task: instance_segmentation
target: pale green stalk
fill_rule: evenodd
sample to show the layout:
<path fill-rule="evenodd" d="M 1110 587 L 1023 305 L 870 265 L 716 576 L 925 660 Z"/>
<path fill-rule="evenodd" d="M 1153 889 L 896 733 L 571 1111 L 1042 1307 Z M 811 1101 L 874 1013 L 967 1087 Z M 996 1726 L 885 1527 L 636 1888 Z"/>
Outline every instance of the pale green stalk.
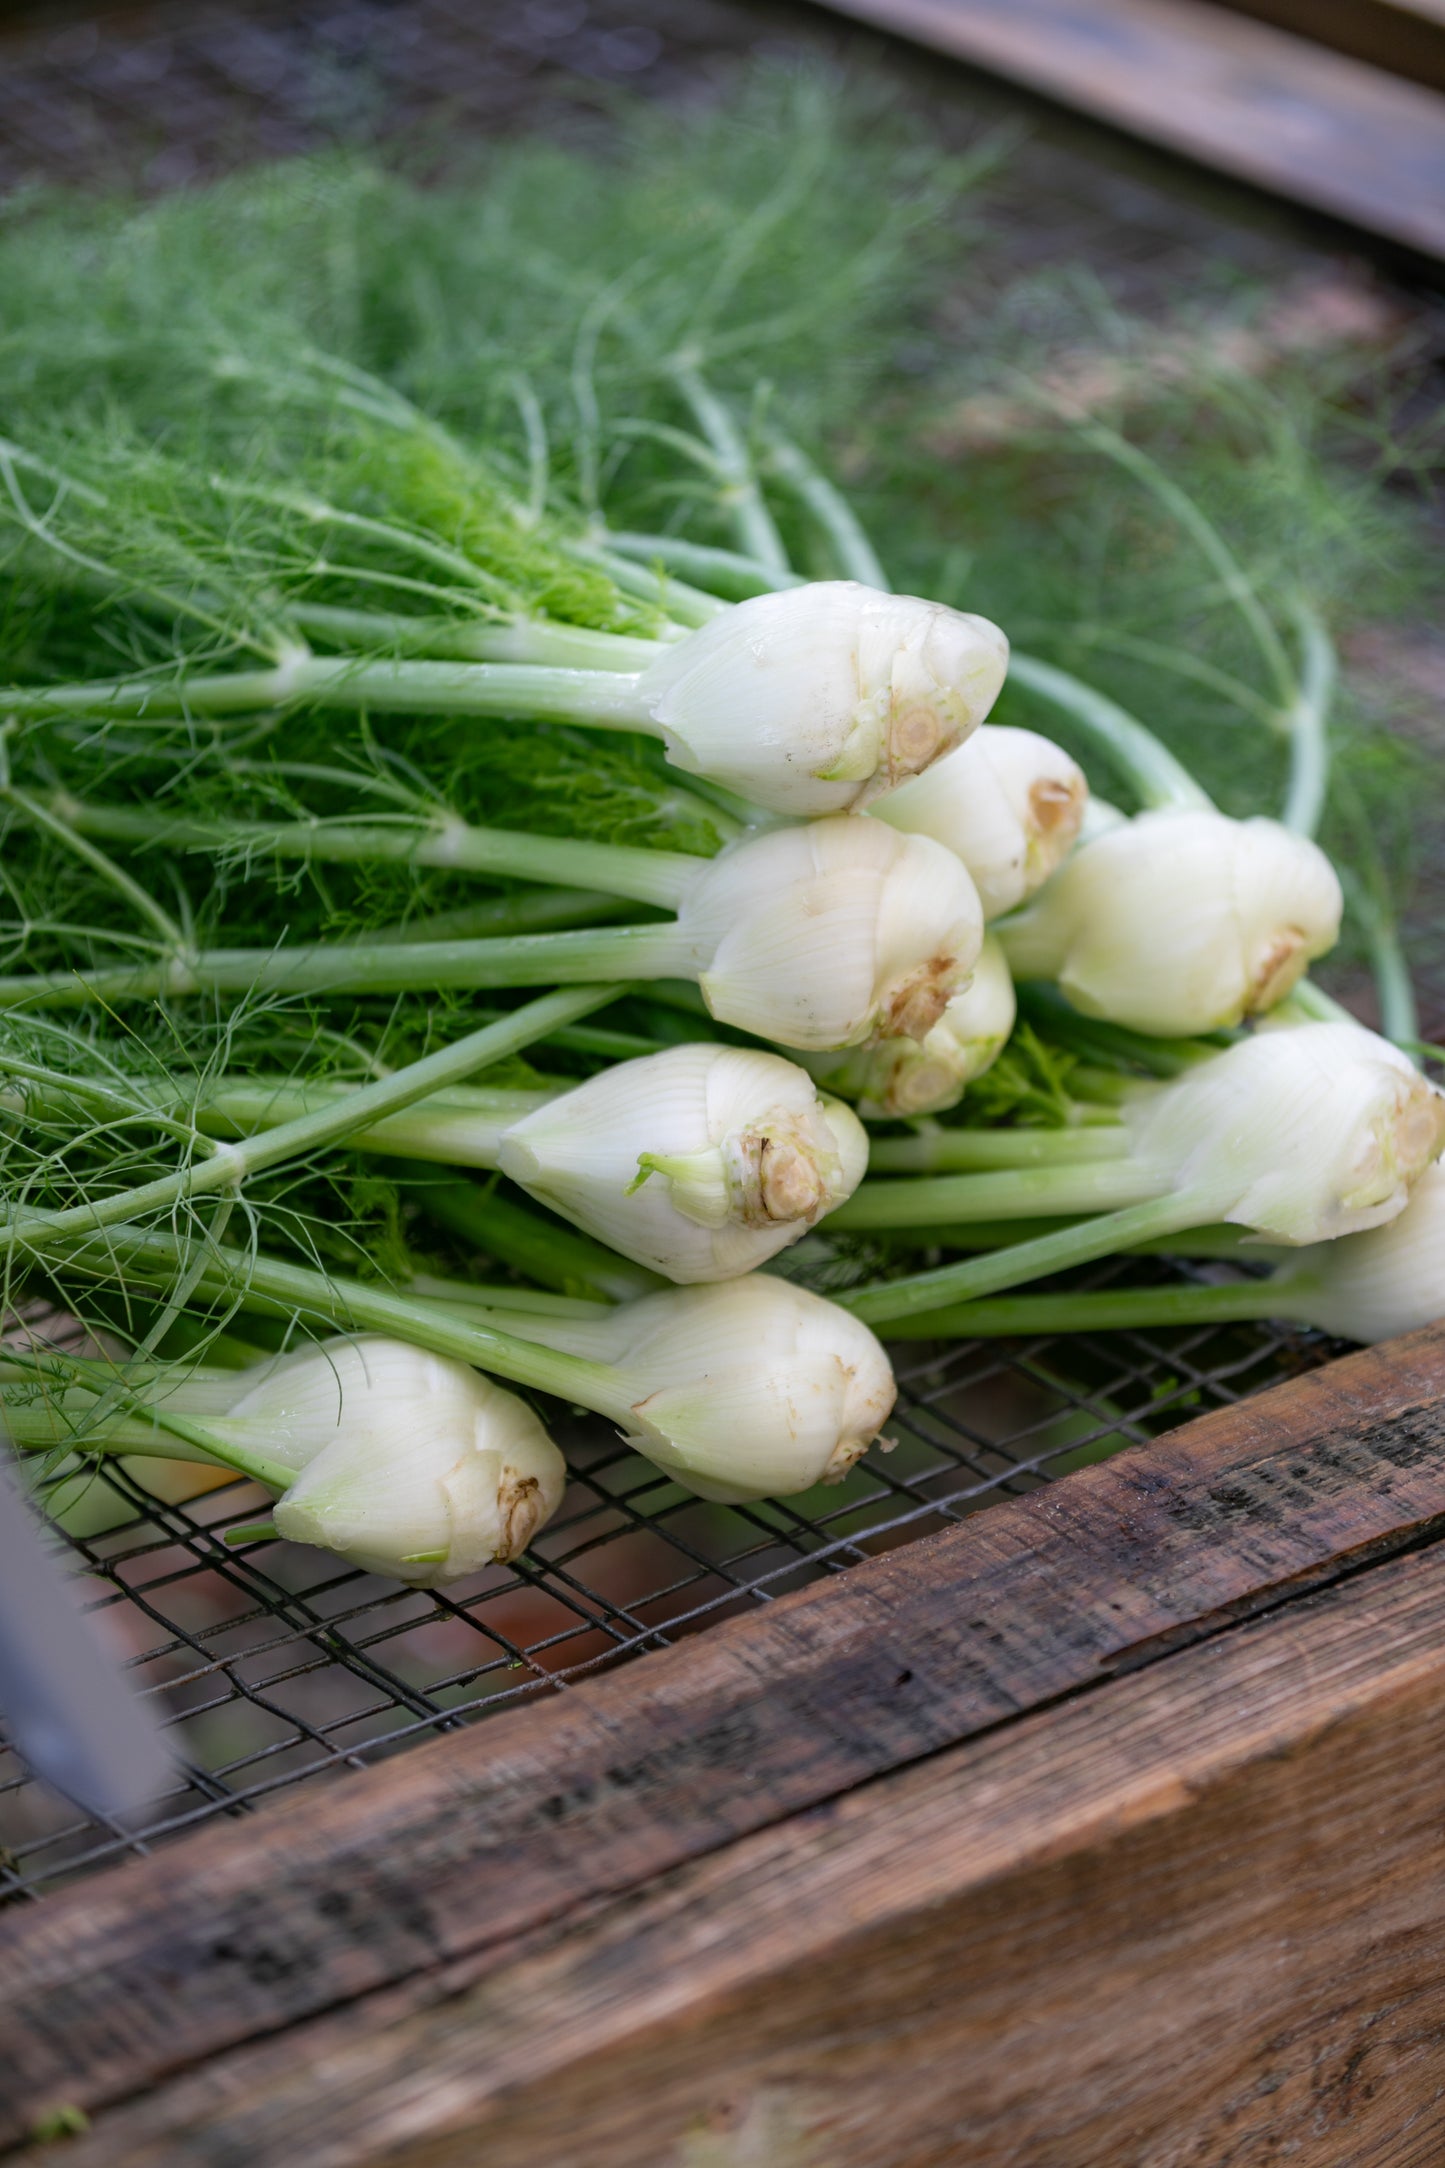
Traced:
<path fill-rule="evenodd" d="M 421 713 L 467 717 L 519 716 L 659 735 L 658 725 L 638 694 L 640 676 L 628 672 L 498 663 L 452 663 L 421 659 L 320 657 L 298 651 L 273 668 L 255 671 L 125 679 L 83 684 L 14 687 L 3 693 L 4 709 L 15 715 L 81 714 L 96 719 L 237 715 L 304 705 L 324 710 Z"/>
<path fill-rule="evenodd" d="M 24 1398 L 0 1389 L 0 1412 L 10 1441 L 24 1450 L 89 1452 L 98 1451 L 219 1464 L 274 1490 L 283 1491 L 295 1480 L 295 1470 L 213 1432 L 209 1426 L 166 1402 L 149 1402 L 112 1379 L 105 1392 L 123 1412 L 120 1420 L 103 1433 L 67 1431 L 60 1411 L 36 1400 L 32 1392 Z"/>
<path fill-rule="evenodd" d="M 843 494 L 815 467 L 789 438 L 775 431 L 770 434 L 768 467 L 795 497 L 830 544 L 841 575 L 886 593 L 892 585 L 866 532 Z"/>
<path fill-rule="evenodd" d="M 1145 726 L 1114 701 L 1067 672 L 1014 649 L 1009 663 L 1009 682 L 1024 688 L 1063 712 L 1113 761 L 1148 809 L 1177 808 L 1213 810 L 1213 802 L 1184 767 Z"/>
<path fill-rule="evenodd" d="M 927 1240 L 929 1248 L 973 1252 L 1002 1249 L 1077 1226 L 1095 1214 L 1072 1214 L 1040 1217 L 971 1220 L 966 1223 L 929 1228 Z M 1214 1226 L 1195 1227 L 1163 1237 L 1142 1240 L 1126 1245 L 1130 1254 L 1167 1256 L 1178 1258 L 1260 1262 L 1277 1253 L 1251 1237 L 1247 1229 L 1222 1223 Z M 874 1238 L 900 1250 L 917 1247 L 907 1230 L 890 1239 L 886 1230 Z"/>
<path fill-rule="evenodd" d="M 829 1232 L 852 1232 L 967 1224 L 970 1219 L 1019 1218 L 1101 1212 L 1139 1203 L 1158 1194 L 1158 1177 L 1119 1152 L 1102 1161 L 1001 1167 L 985 1172 L 927 1176 L 917 1180 L 865 1181 L 852 1197 L 829 1214 Z"/>
<path fill-rule="evenodd" d="M 1301 648 L 1301 666 L 1297 689 L 1280 719 L 1289 736 L 1290 764 L 1286 796 L 1280 817 L 1284 826 L 1309 837 L 1317 835 L 1327 802 L 1330 764 L 1328 722 L 1337 680 L 1337 662 L 1334 646 L 1320 617 L 1302 598 L 1295 603 L 1293 612 Z"/>
<path fill-rule="evenodd" d="M 626 908 L 619 899 L 594 891 L 557 888 L 517 890 L 497 898 L 459 906 L 448 911 L 429 913 L 370 932 L 371 942 L 415 942 L 459 938 L 478 938 L 553 930 L 575 929 L 627 917 Z"/>
<path fill-rule="evenodd" d="M 730 601 L 749 599 L 759 594 L 808 585 L 803 575 L 786 572 L 735 552 L 673 536 L 609 530 L 608 540 L 613 551 L 644 564 L 658 562 Z"/>
<path fill-rule="evenodd" d="M 1027 1294 L 956 1304 L 882 1325 L 883 1338 L 903 1340 L 966 1337 L 1024 1336 L 1223 1324 L 1268 1319 L 1307 1319 L 1311 1283 L 1302 1273 L 1222 1284 L 1076 1291 L 1053 1294 Z"/>
<path fill-rule="evenodd" d="M 1151 1240 L 1167 1237 L 1210 1219 L 1214 1203 L 1212 1192 L 1202 1189 L 1153 1198 L 1003 1249 L 893 1280 L 850 1290 L 831 1298 L 875 1328 L 1034 1280 Z"/>
<path fill-rule="evenodd" d="M 525 502 L 517 507 L 518 522 L 526 529 L 538 528 L 545 516 L 550 488 L 550 451 L 547 427 L 543 408 L 528 378 L 519 370 L 508 376 L 507 385 L 521 420 L 527 453 L 528 487 Z"/>
<path fill-rule="evenodd" d="M 549 1092 L 517 1093 L 481 1107 L 444 1092 L 427 1097 L 406 1111 L 386 1116 L 346 1135 L 347 1148 L 457 1166 L 492 1168 L 508 1126 L 553 1098 Z M 349 1093 L 275 1084 L 233 1085 L 222 1080 L 196 1110 L 195 1121 L 209 1133 L 246 1138 L 298 1118 Z"/>
<path fill-rule="evenodd" d="M 672 922 L 490 940 L 319 944 L 295 949 L 202 951 L 163 963 L 66 970 L 0 979 L 0 1010 L 187 997 L 200 993 L 352 994 L 557 985 L 578 986 L 617 979 L 683 976 L 690 970 L 690 948 Z M 597 1006 L 620 997 L 615 989 L 597 998 Z"/>
<path fill-rule="evenodd" d="M 519 618 L 504 622 L 436 617 L 428 618 L 302 603 L 290 606 L 290 617 L 302 630 L 355 649 L 400 648 L 410 654 L 441 659 L 506 662 L 597 669 L 627 673 L 639 673 L 664 650 L 666 643 L 536 619 Z"/>
<path fill-rule="evenodd" d="M 1413 985 L 1393 914 L 1363 881 L 1347 874 L 1344 879 L 1351 909 L 1365 935 L 1380 1011 L 1382 1034 L 1412 1054 L 1420 1043 L 1419 1013 Z"/>
<path fill-rule="evenodd" d="M 872 1174 L 918 1174 L 996 1169 L 1047 1168 L 1117 1160 L 1129 1154 L 1130 1134 L 1121 1124 L 1061 1129 L 1002 1128 L 982 1130 L 959 1128 L 923 1129 L 908 1137 L 892 1137 L 871 1142 L 868 1168 Z"/>
<path fill-rule="evenodd" d="M 792 571 L 785 548 L 764 499 L 747 448 L 728 407 L 713 392 L 697 368 L 680 360 L 668 371 L 713 451 L 722 488 L 722 508 L 732 524 L 742 552 L 782 575 Z"/>
<path fill-rule="evenodd" d="M 590 1298 L 564 1295 L 529 1287 L 453 1280 L 419 1272 L 407 1283 L 411 1291 L 424 1299 L 495 1311 L 512 1311 L 542 1317 L 572 1318 L 585 1321 L 609 1313 L 615 1304 Z"/>
<path fill-rule="evenodd" d="M 428 868 L 571 887 L 579 883 L 605 893 L 667 909 L 677 909 L 706 861 L 693 856 L 591 841 L 475 826 L 449 816 L 428 822 L 399 816 L 375 821 L 315 820 L 274 824 L 213 821 L 82 802 L 66 796 L 53 802 L 76 831 L 164 849 L 187 848 L 340 863 L 396 862 Z"/>

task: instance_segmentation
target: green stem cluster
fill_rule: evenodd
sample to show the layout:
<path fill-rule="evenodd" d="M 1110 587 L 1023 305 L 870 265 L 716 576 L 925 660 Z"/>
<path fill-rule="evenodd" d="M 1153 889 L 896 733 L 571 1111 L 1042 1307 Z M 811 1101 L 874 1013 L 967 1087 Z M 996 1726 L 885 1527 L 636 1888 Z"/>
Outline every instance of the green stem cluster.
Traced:
<path fill-rule="evenodd" d="M 273 1259 L 216 1246 L 205 1251 L 198 1284 L 199 1299 L 234 1303 L 247 1310 L 337 1332 L 375 1331 L 593 1409 L 626 1426 L 632 1414 L 632 1383 L 611 1365 L 559 1352 L 534 1341 L 459 1316 L 455 1308 Z M 102 1244 L 77 1242 L 65 1252 L 65 1262 L 75 1271 L 108 1277 L 119 1264 L 133 1284 L 165 1288 L 193 1259 L 188 1245 L 174 1234 L 111 1228 Z"/>
<path fill-rule="evenodd" d="M 22 1206 L 0 1214 L 0 1230 L 16 1248 L 34 1257 L 56 1254 L 72 1239 L 111 1229 L 209 1194 L 237 1194 L 257 1172 L 305 1157 L 402 1111 L 452 1083 L 516 1052 L 558 1025 L 617 998 L 623 989 L 611 987 L 583 992 L 551 993 L 382 1079 L 358 1088 L 269 1129 L 218 1146 L 195 1128 L 194 1145 L 209 1154 L 151 1182 L 58 1211 Z"/>

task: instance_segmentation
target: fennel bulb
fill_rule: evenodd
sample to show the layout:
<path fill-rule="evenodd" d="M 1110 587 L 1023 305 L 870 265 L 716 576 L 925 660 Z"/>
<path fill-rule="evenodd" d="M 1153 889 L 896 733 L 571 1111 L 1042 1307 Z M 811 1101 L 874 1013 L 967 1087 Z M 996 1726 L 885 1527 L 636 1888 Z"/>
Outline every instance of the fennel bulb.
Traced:
<path fill-rule="evenodd" d="M 713 1016 L 789 1048 L 825 1049 L 862 1042 L 876 1033 L 922 1039 L 965 983 L 980 950 L 984 925 L 977 893 L 960 861 L 928 837 L 901 835 L 881 823 L 842 816 L 741 837 L 713 859 L 598 846 L 618 882 L 642 882 L 636 861 L 645 861 L 648 901 L 673 901 L 678 915 L 666 922 L 476 939 L 379 940 L 195 952 L 166 960 L 0 978 L 0 1009 L 216 992 L 344 992 L 589 984 L 612 979 L 694 978 Z"/>
<path fill-rule="evenodd" d="M 867 1136 L 850 1108 L 821 1096 L 805 1070 L 775 1054 L 715 1044 L 692 1044 L 618 1064 L 506 1127 L 495 1152 L 495 1165 L 533 1195 L 628 1257 L 682 1283 L 725 1279 L 749 1271 L 797 1239 L 856 1188 L 867 1166 Z"/>
<path fill-rule="evenodd" d="M 1445 1318 L 1445 1168 L 1438 1163 L 1424 1170 L 1401 1213 L 1379 1226 L 1295 1251 L 1287 1263 L 1265 1278 L 1187 1286 L 1163 1285 L 1002 1296 L 917 1315 L 889 1331 L 903 1338 L 941 1338 L 958 1333 L 982 1336 L 1220 1324 L 1258 1319 L 1292 1319 L 1349 1340 L 1376 1342 L 1421 1329 Z"/>
<path fill-rule="evenodd" d="M 1137 1159 L 1154 1170 L 1158 1194 L 1203 1191 L 1212 1206 L 1201 1218 L 1234 1221 L 1270 1240 L 1293 1245 L 1325 1240 L 1387 1222 L 1403 1211 L 1412 1187 L 1445 1146 L 1445 1095 L 1426 1080 L 1400 1048 L 1352 1023 L 1306 1023 L 1260 1031 L 1125 1107 Z"/>
<path fill-rule="evenodd" d="M 509 1378 L 607 1416 L 636 1446 L 701 1495 L 738 1500 L 792 1492 L 842 1477 L 873 1441 L 893 1404 L 896 1386 L 878 1341 L 839 1305 L 759 1271 L 734 1281 L 654 1292 L 593 1319 L 486 1307 L 409 1296 L 215 1243 L 203 1260 L 198 1282 L 205 1294 L 232 1291 L 244 1306 L 322 1317 Z M 70 1263 L 84 1271 L 121 1259 L 129 1284 L 170 1286 L 182 1244 L 169 1232 L 118 1227 L 69 1250 Z M 278 1428 L 273 1410 L 266 1424 L 252 1423 L 233 1454 L 214 1444 L 213 1456 L 286 1490 L 284 1455 L 266 1475 L 259 1440 Z M 213 1421 L 199 1444 L 206 1446 L 222 1427 Z M 427 1564 L 412 1552 L 401 1563 Z"/>
<path fill-rule="evenodd" d="M 809 1066 L 820 1081 L 852 1096 L 864 1120 L 911 1118 L 944 1111 L 958 1104 L 970 1082 L 984 1073 L 1001 1054 L 1015 1023 L 1016 1005 L 1012 978 L 999 941 L 987 934 L 970 985 L 951 998 L 938 1021 L 920 1043 L 891 1036 L 836 1057 L 812 1057 Z"/>
<path fill-rule="evenodd" d="M 504 1313 L 508 1330 L 612 1366 L 607 1408 L 629 1444 L 700 1497 L 723 1503 L 795 1494 L 818 1483 L 839 1482 L 874 1441 L 893 1406 L 897 1388 L 886 1355 L 871 1331 L 830 1301 L 764 1272 L 717 1284 L 650 1294 L 589 1322 Z"/>
<path fill-rule="evenodd" d="M 973 876 L 988 921 L 1014 908 L 1039 889 L 1067 856 L 1081 829 L 1089 794 L 1083 771 L 1063 749 L 1036 732 L 1007 726 L 986 725 L 923 774 L 905 782 L 874 808 L 876 815 L 901 830 L 929 835 L 955 852 Z"/>
<path fill-rule="evenodd" d="M 639 699 L 661 734 L 673 765 L 722 783 L 749 801 L 774 811 L 802 815 L 859 810 L 947 753 L 978 726 L 999 695 L 1007 665 L 1008 641 L 992 622 L 917 598 L 882 593 L 852 581 L 824 581 L 744 600 L 662 652 L 640 677 Z"/>
<path fill-rule="evenodd" d="M 1159 1036 L 1188 1036 L 1232 1025 L 1279 1002 L 1338 937 L 1343 900 L 1338 878 L 1319 846 L 1265 817 L 1237 821 L 1203 809 L 1159 809 L 1108 829 L 1078 849 L 1026 908 L 997 928 L 1015 977 L 1053 978 L 1079 1011 Z"/>
<path fill-rule="evenodd" d="M 765 1262 L 854 1192 L 866 1168 L 868 1141 L 855 1113 L 839 1101 L 822 1098 L 807 1071 L 777 1054 L 702 1041 L 619 1063 L 571 1089 L 550 1093 L 447 1090 L 348 1135 L 350 1147 L 452 1166 L 497 1168 L 535 1197 L 618 1252 L 680 1283 L 731 1277 Z M 289 1119 L 318 1097 L 302 1087 L 222 1081 L 198 1110 L 206 1128 L 243 1133 Z"/>
<path fill-rule="evenodd" d="M 1003 685 L 1008 642 L 991 622 L 934 603 L 840 581 L 808 584 L 729 605 L 681 640 L 662 642 L 641 671 L 526 661 L 482 662 L 371 655 L 317 656 L 299 639 L 280 661 L 258 670 L 11 687 L 5 699 L 19 713 L 236 715 L 276 707 L 456 717 L 527 716 L 605 730 L 640 731 L 662 739 L 669 761 L 687 773 L 705 776 L 769 812 L 808 817 L 859 810 L 954 747 L 986 714 Z M 538 653 L 556 650 L 556 631 L 542 625 L 529 643 Z M 508 633 L 504 652 L 528 651 L 526 627 Z M 635 661 L 638 643 L 627 639 L 618 660 Z"/>
<path fill-rule="evenodd" d="M 1282 1314 L 1300 1317 L 1339 1337 L 1374 1343 L 1445 1318 L 1445 1168 L 1437 1163 L 1422 1174 L 1401 1214 L 1386 1224 L 1305 1251 L 1288 1272 L 1277 1275 Z"/>
<path fill-rule="evenodd" d="M 1221 1220 L 1244 1225 L 1269 1242 L 1298 1247 L 1381 1225 L 1398 1215 L 1445 1138 L 1445 1097 L 1417 1073 L 1401 1051 L 1355 1024 L 1294 1025 L 1260 1032 L 1129 1105 L 1125 1118 L 1128 1149 L 1101 1161 L 863 1186 L 842 1215 L 849 1227 L 894 1227 L 1080 1212 L 1097 1216 L 994 1251 L 845 1292 L 838 1302 L 876 1326 L 923 1318 L 1063 1269 Z"/>
<path fill-rule="evenodd" d="M 227 1414 L 208 1418 L 208 1428 L 238 1445 L 248 1443 L 298 1471 L 274 1509 L 274 1523 L 281 1537 L 330 1549 L 358 1568 L 424 1587 L 454 1580 L 520 1554 L 560 1504 L 567 1476 L 563 1457 L 527 1404 L 468 1366 L 379 1334 L 311 1345 L 263 1366 L 260 1377 L 237 1373 Z"/>
<path fill-rule="evenodd" d="M 967 981 L 982 947 L 983 919 L 976 889 L 957 857 L 927 837 L 902 835 L 880 823 L 840 817 L 746 837 L 706 864 L 690 884 L 678 910 L 677 935 L 713 1017 L 791 1048 L 823 1050 L 862 1043 L 876 1035 L 923 1040 Z"/>
<path fill-rule="evenodd" d="M 874 1323 L 940 1306 L 923 1298 L 936 1289 L 941 1303 L 966 1300 L 1121 1248 L 1222 1220 L 1242 1225 L 1266 1241 L 1293 1246 L 1330 1240 L 1393 1219 L 1445 1140 L 1445 1098 L 1395 1046 L 1353 1023 L 1308 1023 L 1261 1030 L 1162 1085 L 1137 1086 L 1120 1108 L 1115 1130 L 1071 1137 L 1069 1157 L 981 1172 L 865 1183 L 833 1223 L 840 1230 L 960 1225 L 992 1220 L 1103 1214 L 1078 1227 L 1012 1245 L 995 1254 L 839 1297 Z M 975 1137 L 946 1127 L 879 1151 L 886 1164 L 977 1164 Z"/>

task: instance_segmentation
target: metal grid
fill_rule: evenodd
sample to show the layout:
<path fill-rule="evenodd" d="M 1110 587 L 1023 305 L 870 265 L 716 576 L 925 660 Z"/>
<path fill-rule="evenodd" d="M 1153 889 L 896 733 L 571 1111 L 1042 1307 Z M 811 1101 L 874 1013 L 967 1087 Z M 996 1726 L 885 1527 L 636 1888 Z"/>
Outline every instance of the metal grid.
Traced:
<path fill-rule="evenodd" d="M 544 1409 L 575 1470 L 565 1504 L 526 1562 L 436 1595 L 398 1589 L 288 1545 L 227 1549 L 220 1531 L 258 1513 L 259 1494 L 235 1483 L 183 1504 L 160 1504 L 121 1467 L 97 1475 L 87 1498 L 94 1532 L 78 1539 L 100 1615 L 143 1689 L 166 1706 L 179 1759 L 176 1785 L 145 1829 L 129 1833 L 82 1820 L 0 1753 L 0 1900 L 27 1901 L 64 1880 L 222 1816 L 247 1813 L 301 1782 L 369 1764 L 424 1737 L 573 1682 L 913 1538 L 1329 1358 L 1334 1346 L 1317 1334 L 1249 1326 L 912 1349 L 901 1363 L 895 1450 L 871 1455 L 839 1489 L 743 1510 L 691 1501 L 596 1424 Z M 13 15 L 0 37 L 0 187 L 122 178 L 157 189 L 261 157 L 422 127 L 430 141 L 603 114 L 614 82 L 666 97 L 698 93 L 718 55 L 760 45 L 877 46 L 777 0 L 539 0 L 497 11 L 450 0 L 153 0 L 115 12 L 82 6 Z M 1014 265 L 1088 259 L 1118 299 L 1141 310 L 1215 259 L 1229 210 L 1206 189 L 1183 191 L 1135 150 L 1101 159 L 1096 134 L 1060 120 L 1038 127 L 1027 177 L 1007 205 L 1007 245 Z M 1290 273 L 1299 265 L 1299 231 L 1283 216 L 1227 229 L 1230 259 Z M 947 95 L 934 62 L 921 63 L 936 125 L 966 127 L 1011 100 L 967 80 Z M 1096 1267 L 1084 1280 L 1200 1277 L 1190 1268 L 1134 1262 Z M 1437 889 L 1426 912 L 1432 937 L 1445 911 Z M 1428 1005 L 1445 1015 L 1445 983 Z"/>
<path fill-rule="evenodd" d="M 114 1524 L 73 1540 L 88 1565 L 98 1611 L 129 1660 L 136 1684 L 166 1708 L 177 1755 L 177 1782 L 144 1829 L 130 1833 L 88 1821 L 28 1779 L 10 1754 L 0 1750 L 0 1900 L 33 1897 L 56 1882 L 331 1772 L 366 1766 L 418 1739 L 552 1691 L 916 1537 L 1329 1358 L 1334 1345 L 1318 1334 L 1247 1326 L 911 1348 L 904 1352 L 892 1451 L 871 1453 L 843 1484 L 797 1500 L 724 1508 L 694 1500 L 621 1444 L 602 1422 L 543 1406 L 574 1470 L 566 1500 L 525 1561 L 440 1592 L 417 1592 L 355 1572 L 311 1549 L 265 1541 L 229 1551 L 223 1529 L 256 1516 L 263 1494 L 237 1481 L 184 1504 L 159 1504 L 124 1467 L 104 1469 L 84 1495 L 88 1511 Z M 1138 1259 L 1094 1268 L 1086 1284 L 1142 1276 Z M 1163 1264 L 1149 1269 L 1161 1279 L 1201 1275 Z"/>

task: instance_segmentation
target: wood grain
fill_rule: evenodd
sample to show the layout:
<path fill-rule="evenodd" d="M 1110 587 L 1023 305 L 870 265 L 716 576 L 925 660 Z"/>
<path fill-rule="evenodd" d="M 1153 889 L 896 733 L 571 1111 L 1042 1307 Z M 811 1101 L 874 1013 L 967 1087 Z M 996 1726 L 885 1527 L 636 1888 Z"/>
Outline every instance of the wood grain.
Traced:
<path fill-rule="evenodd" d="M 1445 1328 L 1355 1356 L 826 1582 L 544 1704 L 496 1718 L 241 1824 L 219 1826 L 32 1908 L 0 1929 L 0 2134 L 14 2142 L 49 2101 L 95 2108 L 232 2047 L 398 1982 L 445 1979 L 449 1968 L 882 1775 L 1228 1626 L 1235 1619 L 1445 1530 Z"/>
<path fill-rule="evenodd" d="M 1445 2130 L 1445 1545 L 1284 1606 L 1282 1610 L 737 1844 L 497 1959 L 455 1966 L 428 2006 L 401 2012 L 385 1997 L 254 2047 L 118 2110 L 68 2153 L 69 2168 L 470 2168 L 1001 2168 L 1373 2168 L 1439 2162 Z"/>
<path fill-rule="evenodd" d="M 1199 0 L 955 0 L 829 0 L 836 10 L 990 71 L 1218 169 L 1430 255 L 1445 256 L 1445 102 L 1438 93 Z"/>

